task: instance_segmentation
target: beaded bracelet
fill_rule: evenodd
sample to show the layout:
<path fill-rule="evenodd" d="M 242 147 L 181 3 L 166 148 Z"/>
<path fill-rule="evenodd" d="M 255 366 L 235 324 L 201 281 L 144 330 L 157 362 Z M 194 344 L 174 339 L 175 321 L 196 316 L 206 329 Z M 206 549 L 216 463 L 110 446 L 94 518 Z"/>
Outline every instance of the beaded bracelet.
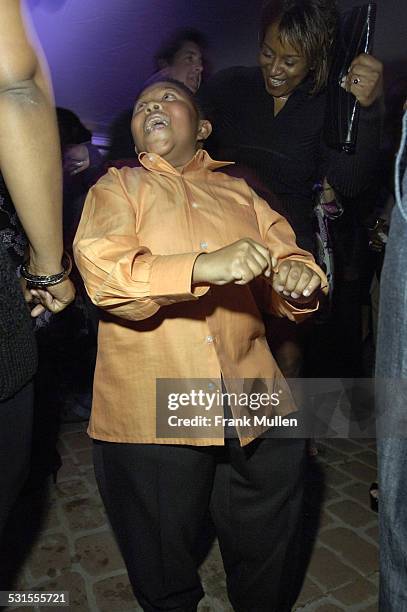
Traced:
<path fill-rule="evenodd" d="M 70 255 L 66 252 L 64 252 L 62 259 L 63 270 L 57 274 L 49 275 L 34 275 L 29 272 L 27 268 L 29 261 L 29 259 L 21 265 L 20 270 L 21 277 L 27 281 L 27 288 L 45 288 L 56 285 L 64 281 L 69 275 L 72 269 L 72 261 Z"/>

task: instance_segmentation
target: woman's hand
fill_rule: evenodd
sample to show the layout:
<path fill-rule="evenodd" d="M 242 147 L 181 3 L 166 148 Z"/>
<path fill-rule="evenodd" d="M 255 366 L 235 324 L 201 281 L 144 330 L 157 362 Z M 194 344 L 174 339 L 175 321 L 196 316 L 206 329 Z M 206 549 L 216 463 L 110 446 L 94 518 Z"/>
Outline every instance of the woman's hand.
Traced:
<path fill-rule="evenodd" d="M 75 294 L 75 289 L 73 283 L 68 279 L 57 285 L 44 289 L 31 289 L 27 288 L 27 282 L 21 276 L 19 280 L 25 301 L 32 307 L 31 316 L 34 318 L 40 315 L 47 310 L 55 314 L 60 312 L 74 300 Z"/>
<path fill-rule="evenodd" d="M 43 313 L 46 309 L 55 315 L 65 309 L 75 298 L 75 289 L 73 284 L 68 277 L 67 279 L 60 283 L 46 288 L 47 289 L 33 289 L 29 290 L 31 297 L 31 301 L 34 297 L 37 303 L 31 312 L 31 317 L 36 317 Z"/>
<path fill-rule="evenodd" d="M 362 107 L 369 107 L 381 96 L 383 89 L 383 66 L 381 62 L 372 56 L 367 54 L 361 54 L 354 59 L 351 64 L 347 76 L 343 78 L 341 85 L 345 90 L 353 94 L 360 103 Z"/>
<path fill-rule="evenodd" d="M 74 176 L 82 172 L 88 168 L 90 164 L 89 153 L 87 147 L 83 143 L 78 145 L 73 145 L 66 148 L 63 155 L 63 165 L 64 171 L 71 176 Z"/>

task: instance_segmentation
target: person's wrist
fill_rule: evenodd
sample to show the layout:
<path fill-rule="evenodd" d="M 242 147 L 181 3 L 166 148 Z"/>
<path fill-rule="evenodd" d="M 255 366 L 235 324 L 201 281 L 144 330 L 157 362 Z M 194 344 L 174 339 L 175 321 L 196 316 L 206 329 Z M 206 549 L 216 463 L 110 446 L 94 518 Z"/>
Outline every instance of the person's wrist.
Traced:
<path fill-rule="evenodd" d="M 20 266 L 20 272 L 21 276 L 27 283 L 27 288 L 45 288 L 59 284 L 68 278 L 72 268 L 72 259 L 68 253 L 64 252 L 58 267 L 60 269 L 56 272 L 49 272 L 48 266 L 43 266 L 33 265 L 29 258 Z"/>
<path fill-rule="evenodd" d="M 56 256 L 49 256 L 45 257 L 38 254 L 30 248 L 28 258 L 27 267 L 28 271 L 32 274 L 37 276 L 57 274 L 63 270 L 62 262 L 63 254 L 63 250 Z"/>
<path fill-rule="evenodd" d="M 55 263 L 41 263 L 39 262 L 35 263 L 30 259 L 27 263 L 26 267 L 28 272 L 33 275 L 38 276 L 49 276 L 57 274 L 63 271 L 63 267 L 59 261 L 59 264 Z"/>
<path fill-rule="evenodd" d="M 201 283 L 207 281 L 205 270 L 205 266 L 207 255 L 208 254 L 202 253 L 196 258 L 194 265 L 192 279 L 193 283 Z"/>

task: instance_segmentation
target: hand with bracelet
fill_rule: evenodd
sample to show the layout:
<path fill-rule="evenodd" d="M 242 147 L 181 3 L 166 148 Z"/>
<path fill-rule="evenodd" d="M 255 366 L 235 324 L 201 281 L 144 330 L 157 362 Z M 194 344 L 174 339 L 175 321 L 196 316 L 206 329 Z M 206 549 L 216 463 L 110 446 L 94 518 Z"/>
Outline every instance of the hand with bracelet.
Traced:
<path fill-rule="evenodd" d="M 67 305 L 73 301 L 75 294 L 74 286 L 68 277 L 72 267 L 71 257 L 65 252 L 62 261 L 62 270 L 56 273 L 52 273 L 53 268 L 48 265 L 33 263 L 32 258 L 21 266 L 21 277 L 25 286 L 23 286 L 24 294 L 25 298 L 28 303 L 32 303 L 34 298 L 37 302 L 31 313 L 31 317 L 36 317 L 48 310 L 55 314 L 63 310 Z"/>

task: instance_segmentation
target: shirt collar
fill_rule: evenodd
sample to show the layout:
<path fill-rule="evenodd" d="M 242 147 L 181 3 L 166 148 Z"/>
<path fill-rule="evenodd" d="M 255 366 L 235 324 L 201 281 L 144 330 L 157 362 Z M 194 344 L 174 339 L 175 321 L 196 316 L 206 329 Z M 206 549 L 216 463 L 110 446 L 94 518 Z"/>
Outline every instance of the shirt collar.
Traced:
<path fill-rule="evenodd" d="M 181 172 L 175 168 L 167 161 L 157 154 L 145 152 L 141 152 L 138 156 L 138 158 L 143 167 L 151 171 L 155 171 L 159 173 L 167 173 L 179 175 L 203 169 L 212 170 L 229 165 L 234 164 L 234 162 L 228 161 L 219 161 L 212 159 L 208 153 L 204 150 L 201 149 L 196 152 L 194 156 L 184 167 Z"/>

